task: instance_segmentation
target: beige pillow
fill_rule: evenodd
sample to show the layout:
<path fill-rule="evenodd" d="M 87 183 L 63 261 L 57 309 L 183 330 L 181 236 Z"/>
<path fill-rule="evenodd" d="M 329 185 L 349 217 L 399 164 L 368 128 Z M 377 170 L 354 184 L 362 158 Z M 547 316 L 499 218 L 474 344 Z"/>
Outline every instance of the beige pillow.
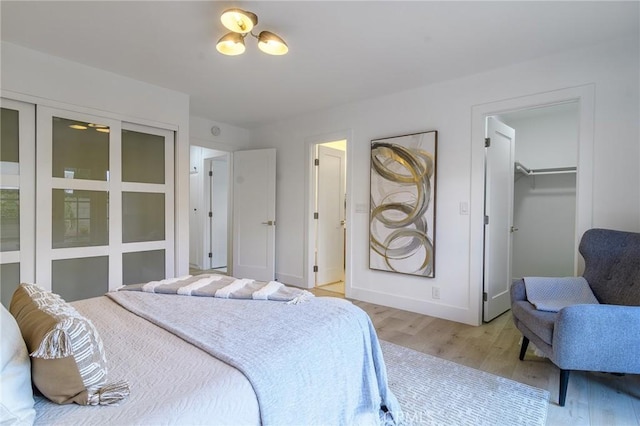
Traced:
<path fill-rule="evenodd" d="M 16 289 L 11 302 L 10 311 L 16 319 L 31 357 L 33 383 L 43 395 L 52 401 L 61 404 L 76 403 L 82 405 L 106 405 L 116 403 L 130 394 L 126 381 L 107 386 L 107 363 L 102 342 L 93 324 L 59 296 L 32 284 L 22 284 Z"/>

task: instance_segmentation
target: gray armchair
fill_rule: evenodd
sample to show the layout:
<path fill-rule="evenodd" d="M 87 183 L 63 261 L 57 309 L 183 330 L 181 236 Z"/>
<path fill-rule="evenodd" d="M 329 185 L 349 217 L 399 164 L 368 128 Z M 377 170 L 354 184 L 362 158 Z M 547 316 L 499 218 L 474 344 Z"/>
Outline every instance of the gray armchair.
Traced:
<path fill-rule="evenodd" d="M 539 311 L 528 301 L 524 280 L 515 280 L 511 287 L 511 298 L 512 316 L 516 326 L 524 334 L 519 359 L 523 360 L 530 340 L 560 369 L 559 405 L 564 407 L 570 370 L 596 371 L 600 372 L 640 374 L 640 233 L 626 232 L 602 229 L 591 229 L 584 233 L 578 248 L 586 263 L 583 275 L 600 304 L 582 304 L 565 307 L 556 312 Z"/>

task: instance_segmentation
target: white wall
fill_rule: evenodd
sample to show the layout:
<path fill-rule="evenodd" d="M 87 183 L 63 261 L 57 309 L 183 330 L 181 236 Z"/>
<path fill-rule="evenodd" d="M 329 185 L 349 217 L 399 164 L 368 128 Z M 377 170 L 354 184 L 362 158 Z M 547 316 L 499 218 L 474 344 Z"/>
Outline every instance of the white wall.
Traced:
<path fill-rule="evenodd" d="M 543 175 L 534 177 L 523 177 L 516 181 L 514 191 L 514 226 L 519 230 L 513 234 L 512 257 L 512 276 L 516 278 L 528 276 L 574 276 L 574 255 L 576 224 L 576 174 L 559 174 L 557 175 Z"/>
<path fill-rule="evenodd" d="M 126 121 L 173 130 L 176 134 L 175 168 L 176 188 L 188 188 L 189 146 L 189 99 L 188 95 L 139 81 L 18 46 L 2 41 L 1 84 L 0 96 L 41 105 L 73 110 Z M 178 189 L 175 194 L 176 274 L 181 275 L 188 273 L 189 250 L 188 240 L 178 237 L 188 233 L 189 222 L 188 213 L 188 191 Z"/>
<path fill-rule="evenodd" d="M 519 162 L 531 169 L 573 167 L 577 166 L 578 138 L 578 112 L 579 105 L 575 102 L 501 115 L 500 120 L 516 130 L 515 153 L 515 161 Z"/>
<path fill-rule="evenodd" d="M 348 130 L 353 134 L 348 146 L 349 194 L 347 218 L 351 232 L 347 253 L 351 257 L 347 295 L 354 298 L 472 324 L 479 324 L 481 303 L 476 297 L 482 284 L 469 253 L 475 250 L 474 242 L 482 238 L 482 227 L 474 222 L 482 208 L 481 203 L 470 204 L 470 215 L 459 214 L 459 203 L 479 199 L 470 190 L 476 186 L 470 169 L 481 170 L 480 158 L 472 153 L 472 143 L 478 144 L 484 141 L 470 141 L 472 107 L 492 102 L 589 84 L 595 85 L 593 225 L 628 230 L 640 230 L 640 175 L 637 164 L 640 157 L 639 114 L 639 41 L 636 37 L 589 48 L 577 50 L 392 95 L 350 104 L 329 110 L 278 122 L 255 130 L 251 139 L 262 146 L 278 148 L 277 196 L 278 226 L 276 234 L 276 274 L 304 278 L 306 269 L 305 260 L 305 175 L 307 147 L 305 141 L 316 135 Z M 370 139 L 425 130 L 438 130 L 436 238 L 436 278 L 430 279 L 368 270 L 368 213 L 355 211 L 358 205 L 368 205 Z M 440 300 L 431 299 L 432 285 L 440 288 Z"/>
<path fill-rule="evenodd" d="M 246 129 L 209 119 L 195 116 L 191 116 L 189 124 L 190 126 L 190 144 L 222 151 L 231 152 L 242 149 L 248 149 L 252 146 L 251 135 L 250 131 Z M 219 128 L 219 134 L 215 137 L 211 130 L 214 126 Z"/>

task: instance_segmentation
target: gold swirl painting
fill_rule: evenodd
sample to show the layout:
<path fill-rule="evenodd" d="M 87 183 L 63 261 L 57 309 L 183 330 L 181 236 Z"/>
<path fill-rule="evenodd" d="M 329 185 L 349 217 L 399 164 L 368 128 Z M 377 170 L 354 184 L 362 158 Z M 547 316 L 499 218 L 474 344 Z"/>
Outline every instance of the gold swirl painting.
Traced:
<path fill-rule="evenodd" d="M 371 145 L 370 209 L 370 268 L 433 278 L 435 274 L 435 215 L 437 130 L 422 133 L 372 140 Z"/>

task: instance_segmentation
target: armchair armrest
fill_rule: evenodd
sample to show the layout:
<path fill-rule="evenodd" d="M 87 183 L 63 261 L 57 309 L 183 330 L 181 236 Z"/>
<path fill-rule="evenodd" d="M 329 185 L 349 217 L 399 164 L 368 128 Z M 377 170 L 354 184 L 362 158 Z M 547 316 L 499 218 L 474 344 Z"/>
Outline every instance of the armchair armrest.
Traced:
<path fill-rule="evenodd" d="M 597 305 L 573 305 L 560 310 L 554 326 L 553 341 L 553 361 L 562 369 L 572 369 L 624 373 L 640 373 L 640 307 L 602 304 Z"/>
<path fill-rule="evenodd" d="M 523 279 L 513 280 L 510 290 L 511 305 L 512 304 L 517 301 L 522 301 L 527 300 L 525 284 Z"/>

